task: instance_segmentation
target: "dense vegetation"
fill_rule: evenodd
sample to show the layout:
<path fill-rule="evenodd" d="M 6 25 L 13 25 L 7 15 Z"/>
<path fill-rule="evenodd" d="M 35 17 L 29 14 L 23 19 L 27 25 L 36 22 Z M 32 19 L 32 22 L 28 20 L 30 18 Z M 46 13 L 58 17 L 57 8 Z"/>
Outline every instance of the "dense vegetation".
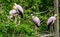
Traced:
<path fill-rule="evenodd" d="M 46 22 L 49 17 L 55 14 L 52 12 L 54 12 L 53 8 L 54 8 L 53 0 L 0 0 L 0 37 L 19 37 L 17 36 L 26 37 L 38 37 L 36 34 L 35 32 L 37 32 L 31 28 L 34 26 L 34 23 L 32 22 L 30 14 L 31 12 L 34 13 L 34 16 L 35 15 L 38 17 L 39 17 L 40 20 L 42 20 L 42 22 L 41 26 L 37 29 L 38 33 L 37 34 L 42 33 L 44 32 L 42 31 L 48 31 L 47 27 L 46 26 Z M 19 26 L 15 26 L 18 24 L 14 22 L 14 17 L 13 19 L 12 17 L 13 21 L 12 21 L 6 17 L 9 16 L 9 11 L 12 9 L 13 3 L 16 3 L 22 6 L 24 10 L 24 18 L 22 19 L 23 18 L 18 18 L 17 16 L 18 21 L 17 22 L 21 21 L 20 22 L 20 25 Z M 35 14 L 35 13 L 39 13 L 41 14 Z M 50 11 L 51 13 L 48 12 Z M 49 11 L 47 11 L 48 9 Z M 59 28 L 59 30 L 60 30 L 60 29 Z"/>

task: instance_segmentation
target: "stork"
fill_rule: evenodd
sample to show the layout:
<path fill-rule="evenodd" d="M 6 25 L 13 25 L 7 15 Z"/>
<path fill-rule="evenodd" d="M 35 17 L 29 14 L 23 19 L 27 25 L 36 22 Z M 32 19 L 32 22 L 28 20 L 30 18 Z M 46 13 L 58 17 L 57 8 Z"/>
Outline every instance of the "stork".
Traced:
<path fill-rule="evenodd" d="M 38 26 L 34 28 L 36 29 L 34 30 L 38 29 L 36 28 L 40 26 L 40 19 L 36 16 L 35 16 L 32 14 L 31 13 L 32 19 L 33 23 L 34 21 L 35 26 Z M 37 34 L 37 31 L 36 32 Z"/>
<path fill-rule="evenodd" d="M 32 18 L 32 20 L 37 27 L 41 26 L 40 25 L 40 19 L 38 17 L 33 15 L 34 14 L 31 14 Z"/>
<path fill-rule="evenodd" d="M 7 18 L 10 18 L 10 20 L 13 16 L 15 19 L 15 24 L 17 20 L 16 18 L 17 16 L 18 15 L 16 10 L 15 9 L 11 9 L 13 10 L 10 10 L 9 14 L 11 15 Z"/>
<path fill-rule="evenodd" d="M 20 16 L 21 14 L 21 18 L 23 18 L 23 8 L 19 5 L 18 5 L 15 3 L 14 2 L 13 8 L 17 11 Z"/>
<path fill-rule="evenodd" d="M 14 15 L 15 18 L 16 14 L 16 10 L 12 9 L 11 11 L 10 9 L 9 15 L 10 13 L 10 17 L 11 19 Z"/>
<path fill-rule="evenodd" d="M 17 22 L 17 17 L 18 15 L 16 10 L 15 9 L 11 9 L 13 10 L 10 10 L 9 14 L 11 15 L 8 17 L 12 22 L 12 19 L 10 18 L 14 17 L 14 21 L 16 25 L 17 23 L 16 27 L 17 26 L 20 25 L 20 21 L 18 21 L 18 25 Z"/>
<path fill-rule="evenodd" d="M 53 32 L 53 25 L 54 23 L 57 19 L 57 14 L 55 14 L 55 15 L 50 17 L 47 22 L 48 29 L 50 29 L 50 34 L 52 30 Z"/>

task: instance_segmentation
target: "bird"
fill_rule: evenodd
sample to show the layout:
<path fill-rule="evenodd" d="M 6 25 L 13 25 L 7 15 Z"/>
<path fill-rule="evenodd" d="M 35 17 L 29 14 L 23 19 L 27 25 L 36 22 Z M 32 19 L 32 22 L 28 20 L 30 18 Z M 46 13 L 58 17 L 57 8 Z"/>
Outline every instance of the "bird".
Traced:
<path fill-rule="evenodd" d="M 23 12 L 24 14 L 23 10 L 22 6 L 21 6 L 16 3 L 14 3 L 13 8 L 14 9 L 19 13 L 17 14 L 21 16 L 21 18 L 23 18 Z"/>
<path fill-rule="evenodd" d="M 12 18 L 13 16 L 14 18 L 15 25 L 16 23 L 17 25 L 16 24 L 16 26 L 20 25 L 20 21 L 18 21 L 18 25 L 17 22 L 18 19 L 17 18 L 18 15 L 16 10 L 14 9 L 13 9 L 9 11 L 10 16 L 7 17 L 12 21 L 13 21 Z"/>
<path fill-rule="evenodd" d="M 10 18 L 12 18 L 14 16 L 15 17 L 17 13 L 16 14 L 16 10 L 12 9 L 11 11 L 10 9 L 9 15 L 10 13 Z"/>
<path fill-rule="evenodd" d="M 35 25 L 33 28 L 34 28 L 33 31 L 35 29 L 36 32 L 35 32 L 37 35 L 37 28 L 41 27 L 40 26 L 40 19 L 36 16 L 35 16 L 32 14 L 31 13 L 32 19 L 32 20 Z"/>
<path fill-rule="evenodd" d="M 32 20 L 37 27 L 41 26 L 40 25 L 40 19 L 38 17 L 33 15 L 34 14 L 31 14 L 32 18 Z"/>
<path fill-rule="evenodd" d="M 57 19 L 57 14 L 56 14 L 53 16 L 49 17 L 47 21 L 47 26 L 49 30 L 50 28 L 50 32 L 52 30 L 53 32 L 53 25 L 54 23 Z"/>
<path fill-rule="evenodd" d="M 13 21 L 12 18 L 13 16 L 15 20 L 15 24 L 16 23 L 17 19 L 16 17 L 18 16 L 17 11 L 14 9 L 13 9 L 9 11 L 10 16 L 8 18 L 12 21 Z"/>

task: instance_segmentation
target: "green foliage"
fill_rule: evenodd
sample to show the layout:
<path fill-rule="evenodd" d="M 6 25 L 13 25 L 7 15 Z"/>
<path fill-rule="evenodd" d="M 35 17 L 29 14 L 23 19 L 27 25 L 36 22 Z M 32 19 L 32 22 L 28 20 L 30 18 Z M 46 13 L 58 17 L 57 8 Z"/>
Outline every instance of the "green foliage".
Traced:
<path fill-rule="evenodd" d="M 53 0 L 0 0 L 0 4 L 2 4 L 2 6 L 0 7 L 0 37 L 12 37 L 14 36 L 17 37 L 17 36 L 23 36 L 23 37 L 38 37 L 38 36 L 36 36 L 36 34 L 35 33 L 36 31 L 32 29 L 34 25 L 34 23 L 32 22 L 30 15 L 31 12 L 39 13 L 40 11 L 44 11 L 52 8 L 53 9 Z M 7 16 L 9 16 L 9 12 L 12 9 L 13 3 L 15 3 L 15 2 L 23 7 L 24 11 L 25 14 L 24 14 L 24 18 L 22 19 L 22 18 L 19 18 L 17 17 L 18 21 L 17 22 L 20 21 L 20 23 L 18 27 L 17 24 L 15 24 L 14 19 L 12 18 L 13 21 L 10 20 L 10 19 L 7 18 Z M 53 15 L 53 12 L 49 14 L 48 16 L 45 15 L 49 12 L 45 12 L 45 13 L 39 14 L 39 15 L 35 14 L 37 17 L 39 17 L 40 20 L 43 20 L 43 22 L 40 27 L 37 30 L 39 33 L 43 31 L 47 31 L 48 29 L 47 30 L 46 22 L 48 18 Z M 60 28 L 59 29 L 60 30 Z M 14 34 L 14 35 L 13 35 Z M 39 37 L 40 37 L 40 36 Z"/>

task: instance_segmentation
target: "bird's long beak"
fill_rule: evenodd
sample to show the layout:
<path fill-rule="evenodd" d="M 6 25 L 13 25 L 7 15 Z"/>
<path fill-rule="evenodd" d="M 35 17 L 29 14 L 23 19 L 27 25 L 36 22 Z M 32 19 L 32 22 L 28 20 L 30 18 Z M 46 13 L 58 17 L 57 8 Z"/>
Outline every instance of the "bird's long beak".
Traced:
<path fill-rule="evenodd" d="M 56 16 L 56 21 L 58 18 L 58 16 Z"/>
<path fill-rule="evenodd" d="M 14 6 L 16 5 L 13 5 L 12 9 L 14 9 Z"/>

